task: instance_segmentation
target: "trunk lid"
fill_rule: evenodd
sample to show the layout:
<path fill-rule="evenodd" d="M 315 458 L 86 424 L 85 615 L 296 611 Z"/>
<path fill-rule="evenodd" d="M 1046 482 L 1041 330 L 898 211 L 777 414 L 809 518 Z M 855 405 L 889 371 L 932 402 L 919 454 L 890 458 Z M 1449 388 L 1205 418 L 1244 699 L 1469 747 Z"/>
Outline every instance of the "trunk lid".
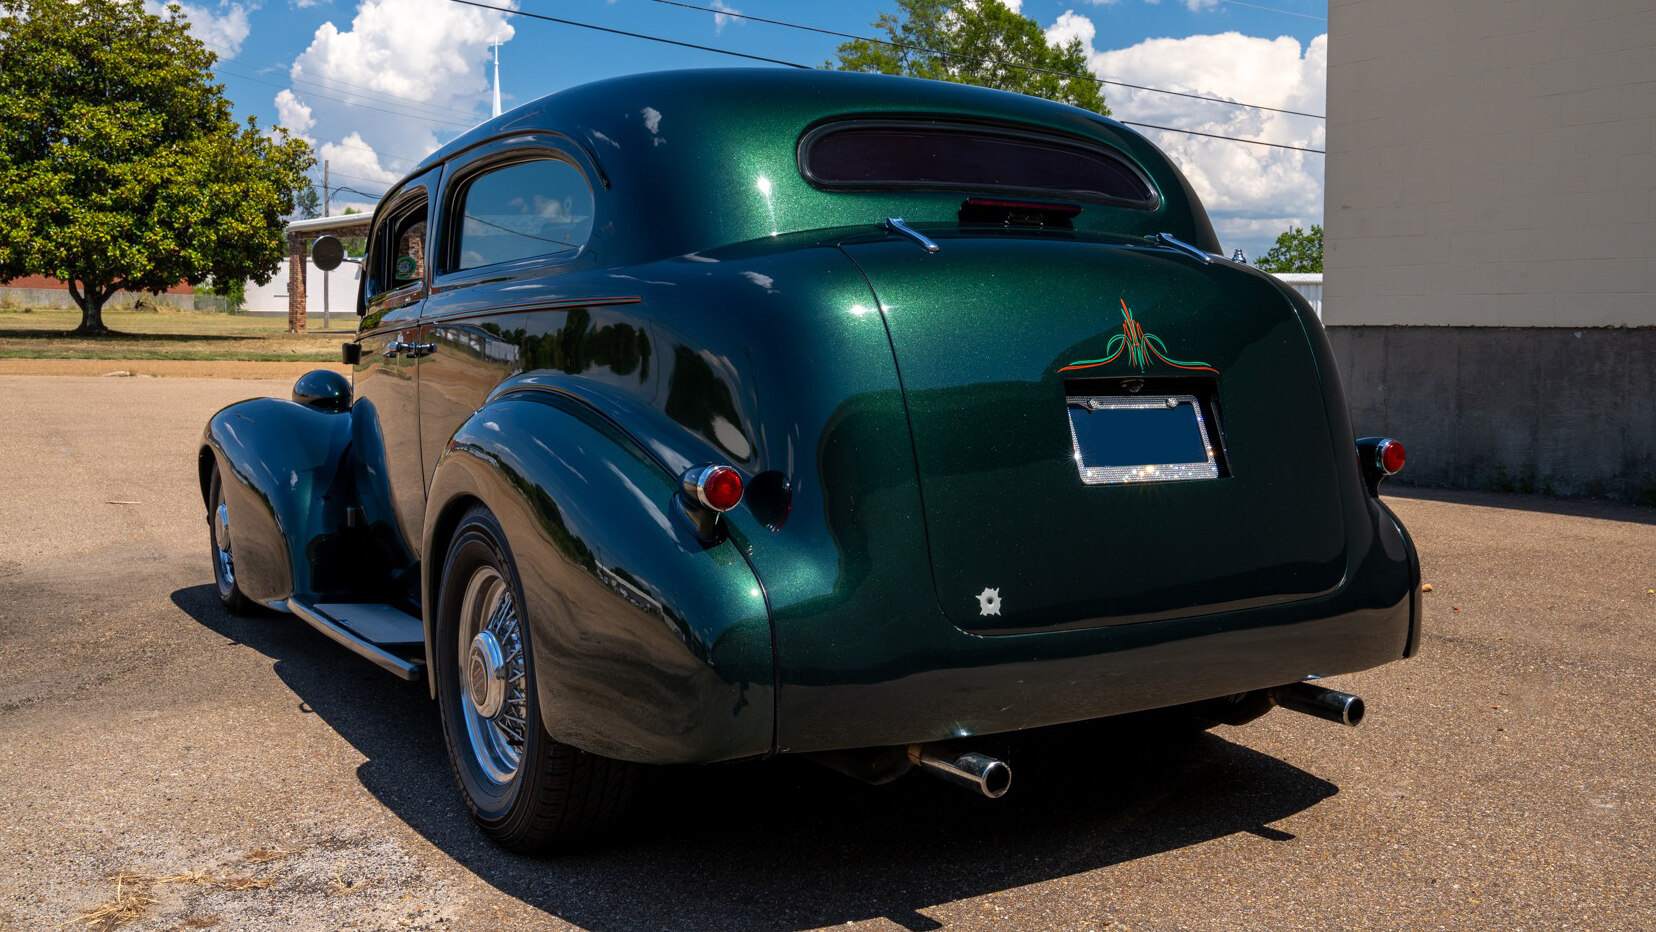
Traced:
<path fill-rule="evenodd" d="M 965 631 L 995 634 L 1142 622 L 1300 600 L 1329 592 L 1346 574 L 1346 545 L 1332 437 L 1315 360 L 1296 310 L 1263 276 L 1137 241 L 1087 241 L 1059 234 L 933 234 L 942 249 L 931 255 L 907 238 L 846 243 L 842 246 L 867 276 L 887 322 L 909 415 L 937 599 L 950 620 Z M 1075 436 L 1130 432 L 1130 463 L 1163 462 L 1152 434 L 1170 424 L 1187 431 L 1201 410 L 1216 463 L 1194 471 L 1219 477 L 1169 481 L 1120 481 L 1121 470 L 1089 473 L 1097 485 L 1083 480 Z M 1127 413 L 1128 420 L 1090 420 L 1092 410 L 1165 396 L 1184 414 Z M 1163 427 L 1135 428 L 1140 415 Z"/>

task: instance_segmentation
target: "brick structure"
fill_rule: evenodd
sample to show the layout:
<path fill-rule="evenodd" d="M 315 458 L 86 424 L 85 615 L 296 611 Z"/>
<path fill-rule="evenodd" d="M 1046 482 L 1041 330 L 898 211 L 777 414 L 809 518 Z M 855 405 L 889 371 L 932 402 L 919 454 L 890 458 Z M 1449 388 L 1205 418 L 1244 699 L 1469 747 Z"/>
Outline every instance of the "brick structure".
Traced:
<path fill-rule="evenodd" d="M 307 299 L 306 274 L 311 242 L 319 236 L 330 235 L 343 239 L 353 237 L 364 237 L 369 233 L 371 214 L 352 214 L 347 215 L 296 221 L 288 224 L 286 230 L 289 261 L 288 298 L 288 332 L 305 333 L 307 318 Z"/>
<path fill-rule="evenodd" d="M 290 232 L 287 237 L 289 249 L 288 332 L 301 333 L 306 330 L 306 238 L 301 234 Z"/>

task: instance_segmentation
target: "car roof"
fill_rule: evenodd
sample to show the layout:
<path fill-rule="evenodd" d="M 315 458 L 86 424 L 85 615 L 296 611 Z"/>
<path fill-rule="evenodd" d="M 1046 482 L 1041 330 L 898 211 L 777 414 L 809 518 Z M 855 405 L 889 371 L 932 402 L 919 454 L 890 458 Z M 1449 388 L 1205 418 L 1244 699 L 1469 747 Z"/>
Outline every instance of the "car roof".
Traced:
<path fill-rule="evenodd" d="M 869 224 L 888 210 L 905 210 L 910 221 L 956 221 L 959 193 L 825 192 L 802 179 L 797 161 L 800 138 L 813 127 L 826 122 L 867 118 L 914 118 L 983 124 L 1057 135 L 1110 149 L 1141 169 L 1161 196 L 1154 210 L 1090 207 L 1075 226 L 1128 235 L 1169 232 L 1210 249 L 1219 248 L 1203 208 L 1176 167 L 1146 138 L 1106 116 L 1064 104 L 1010 92 L 938 81 L 849 72 L 778 68 L 726 68 L 642 73 L 598 81 L 541 97 L 474 127 L 427 157 L 411 176 L 485 145 L 492 150 L 518 136 L 557 134 L 574 141 L 599 169 L 614 216 L 649 218 L 650 231 L 632 236 L 617 260 L 635 261 L 792 232 Z"/>

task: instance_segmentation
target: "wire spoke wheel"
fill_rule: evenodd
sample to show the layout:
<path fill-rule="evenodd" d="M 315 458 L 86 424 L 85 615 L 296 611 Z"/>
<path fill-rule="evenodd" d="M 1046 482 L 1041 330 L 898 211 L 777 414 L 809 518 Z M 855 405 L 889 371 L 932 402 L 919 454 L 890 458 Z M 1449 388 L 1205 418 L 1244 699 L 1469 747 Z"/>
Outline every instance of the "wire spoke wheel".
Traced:
<path fill-rule="evenodd" d="M 455 648 L 463 660 L 455 669 L 464 678 L 462 710 L 471 753 L 485 776 L 496 784 L 509 784 L 522 765 L 528 734 L 527 698 L 528 685 L 520 618 L 512 589 L 494 566 L 481 566 L 471 575 L 462 598 Z"/>
<path fill-rule="evenodd" d="M 535 640 L 545 635 L 527 611 L 514 560 L 499 521 L 483 505 L 475 505 L 460 518 L 445 554 L 436 601 L 433 672 L 450 758 L 467 807 L 484 833 L 508 848 L 527 853 L 571 848 L 594 840 L 616 824 L 633 792 L 638 766 L 596 755 L 559 741 L 546 728 L 540 704 L 543 678 Z"/>

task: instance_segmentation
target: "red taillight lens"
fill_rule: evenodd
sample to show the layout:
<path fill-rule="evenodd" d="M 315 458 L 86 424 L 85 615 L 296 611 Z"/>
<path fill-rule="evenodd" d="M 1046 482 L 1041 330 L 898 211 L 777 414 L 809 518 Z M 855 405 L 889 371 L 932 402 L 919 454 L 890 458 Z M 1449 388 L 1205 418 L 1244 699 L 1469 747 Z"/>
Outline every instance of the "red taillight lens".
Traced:
<path fill-rule="evenodd" d="M 1402 444 L 1394 440 L 1386 440 L 1380 446 L 1377 452 L 1378 462 L 1383 472 L 1388 476 L 1396 474 L 1404 467 L 1406 459 L 1406 453 Z"/>
<path fill-rule="evenodd" d="M 704 466 L 689 470 L 683 475 L 682 483 L 685 494 L 699 504 L 718 512 L 727 512 L 741 502 L 743 491 L 743 484 L 740 474 L 729 466 Z"/>

